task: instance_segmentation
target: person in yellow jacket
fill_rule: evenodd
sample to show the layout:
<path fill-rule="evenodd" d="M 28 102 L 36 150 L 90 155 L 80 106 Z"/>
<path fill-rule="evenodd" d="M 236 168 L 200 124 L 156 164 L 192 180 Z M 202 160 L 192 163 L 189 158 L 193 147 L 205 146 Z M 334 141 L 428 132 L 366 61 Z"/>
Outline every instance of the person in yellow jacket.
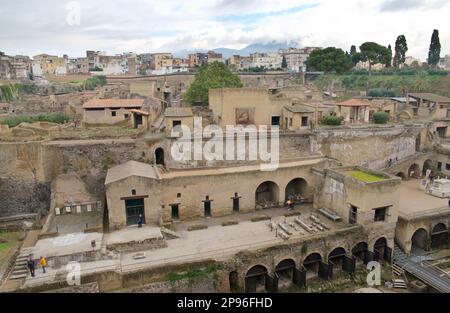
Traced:
<path fill-rule="evenodd" d="M 45 258 L 46 257 L 42 257 L 41 255 L 40 260 L 40 264 L 42 268 L 44 274 L 45 273 L 46 273 L 45 269 L 46 269 L 47 262 Z"/>

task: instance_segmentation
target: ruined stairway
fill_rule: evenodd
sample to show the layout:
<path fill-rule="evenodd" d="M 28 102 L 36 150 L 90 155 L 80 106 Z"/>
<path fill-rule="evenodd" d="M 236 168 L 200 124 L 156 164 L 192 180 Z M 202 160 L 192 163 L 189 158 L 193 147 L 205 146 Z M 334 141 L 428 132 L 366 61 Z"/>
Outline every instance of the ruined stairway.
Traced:
<path fill-rule="evenodd" d="M 9 279 L 14 280 L 20 279 L 24 279 L 26 278 L 28 273 L 27 262 L 29 260 L 31 253 L 31 248 L 22 248 L 18 256 L 15 261 L 14 267 Z"/>

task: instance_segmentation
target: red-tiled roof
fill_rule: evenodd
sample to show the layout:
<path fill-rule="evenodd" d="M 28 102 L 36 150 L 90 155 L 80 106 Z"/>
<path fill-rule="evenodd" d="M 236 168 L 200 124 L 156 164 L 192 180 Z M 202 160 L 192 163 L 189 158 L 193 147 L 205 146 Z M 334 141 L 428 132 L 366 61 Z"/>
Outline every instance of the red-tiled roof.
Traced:
<path fill-rule="evenodd" d="M 141 108 L 144 104 L 144 99 L 91 99 L 83 104 L 83 108 L 91 109 L 100 108 L 98 109 L 105 108 Z"/>
<path fill-rule="evenodd" d="M 149 116 L 149 113 L 148 112 L 136 109 L 131 109 L 133 110 L 129 110 L 133 113 L 136 113 L 140 115 Z"/>
<path fill-rule="evenodd" d="M 345 101 L 337 103 L 336 105 L 339 106 L 345 106 L 349 107 L 358 106 L 370 106 L 370 104 L 367 100 L 361 99 L 350 99 Z"/>

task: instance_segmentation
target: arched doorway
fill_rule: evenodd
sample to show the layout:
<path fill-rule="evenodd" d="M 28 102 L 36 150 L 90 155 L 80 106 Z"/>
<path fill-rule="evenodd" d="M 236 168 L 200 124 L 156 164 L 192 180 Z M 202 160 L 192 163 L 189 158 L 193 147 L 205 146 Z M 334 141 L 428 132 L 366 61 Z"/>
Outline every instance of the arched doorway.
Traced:
<path fill-rule="evenodd" d="M 368 244 L 365 242 L 359 242 L 358 244 L 353 247 L 352 252 L 353 256 L 354 256 L 359 260 L 365 263 L 366 263 L 368 247 Z"/>
<path fill-rule="evenodd" d="M 238 274 L 236 271 L 232 271 L 231 273 L 230 271 L 229 278 L 230 290 L 231 292 L 235 292 L 239 291 Z"/>
<path fill-rule="evenodd" d="M 379 255 L 379 258 L 383 258 L 384 260 L 385 256 L 387 247 L 387 241 L 385 237 L 380 237 L 374 244 L 373 251 Z"/>
<path fill-rule="evenodd" d="M 334 271 L 338 270 L 343 269 L 344 258 L 346 254 L 345 248 L 339 247 L 337 248 L 336 248 L 329 253 L 328 260 L 330 262 L 333 264 L 333 269 Z"/>
<path fill-rule="evenodd" d="M 401 172 L 400 172 L 395 175 L 395 176 L 399 177 L 403 180 L 407 179 L 406 178 L 405 174 Z"/>
<path fill-rule="evenodd" d="M 266 267 L 262 265 L 256 265 L 251 268 L 248 271 L 245 278 L 245 291 L 248 292 L 261 292 L 266 291 L 266 276 L 268 272 Z"/>
<path fill-rule="evenodd" d="M 303 265 L 306 271 L 306 280 L 318 277 L 319 268 L 321 263 L 322 259 L 321 255 L 318 253 L 312 253 L 305 258 L 303 262 Z"/>
<path fill-rule="evenodd" d="M 417 164 L 413 164 L 409 167 L 408 172 L 408 177 L 416 178 L 416 179 L 420 178 L 421 173 L 420 170 L 420 166 Z"/>
<path fill-rule="evenodd" d="M 447 226 L 443 223 L 437 223 L 433 228 L 431 235 L 431 247 L 434 248 L 439 248 L 447 245 L 448 243 L 448 235 L 449 237 Z"/>
<path fill-rule="evenodd" d="M 303 196 L 304 199 L 307 188 L 307 183 L 305 179 L 301 178 L 295 178 L 288 183 L 285 190 L 285 198 L 286 202 L 289 199 L 295 200 L 299 201 Z"/>
<path fill-rule="evenodd" d="M 422 176 L 425 177 L 426 175 L 427 170 L 430 169 L 428 170 L 433 170 L 434 166 L 433 168 L 433 161 L 429 159 L 427 159 L 424 163 L 422 169 Z"/>
<path fill-rule="evenodd" d="M 279 282 L 279 286 L 289 286 L 293 281 L 294 277 L 295 261 L 291 259 L 285 259 L 278 263 L 278 264 L 275 269 L 275 272 L 278 276 Z"/>
<path fill-rule="evenodd" d="M 273 207 L 278 205 L 279 199 L 279 188 L 277 184 L 271 181 L 267 181 L 262 183 L 257 187 L 255 194 L 255 198 L 256 206 L 260 206 L 262 208 L 268 208 Z"/>
<path fill-rule="evenodd" d="M 414 253 L 420 253 L 428 249 L 427 244 L 428 234 L 426 230 L 422 228 L 416 230 L 413 235 L 411 241 L 411 252 Z"/>
<path fill-rule="evenodd" d="M 161 148 L 157 148 L 155 151 L 155 163 L 158 165 L 165 165 L 164 158 L 164 150 Z"/>

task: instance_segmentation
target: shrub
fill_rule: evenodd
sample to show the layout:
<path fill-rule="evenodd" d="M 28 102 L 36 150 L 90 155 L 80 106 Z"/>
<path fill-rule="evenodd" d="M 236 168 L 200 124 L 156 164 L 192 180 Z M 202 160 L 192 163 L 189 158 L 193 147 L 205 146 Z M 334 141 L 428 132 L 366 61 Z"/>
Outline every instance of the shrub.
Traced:
<path fill-rule="evenodd" d="M 374 113 L 373 118 L 375 123 L 378 124 L 386 124 L 389 120 L 389 114 L 385 112 L 381 111 Z"/>
<path fill-rule="evenodd" d="M 322 117 L 321 123 L 327 125 L 333 125 L 338 126 L 336 125 L 341 125 L 342 121 L 343 121 L 343 117 L 333 116 L 326 116 Z"/>
<path fill-rule="evenodd" d="M 37 116 L 33 116 L 21 115 L 7 118 L 1 121 L 1 124 L 3 124 L 7 125 L 12 128 L 18 125 L 23 122 L 30 123 L 37 121 L 54 123 L 63 124 L 68 121 L 72 120 L 72 116 L 62 113 L 56 113 L 54 114 L 41 114 Z"/>

